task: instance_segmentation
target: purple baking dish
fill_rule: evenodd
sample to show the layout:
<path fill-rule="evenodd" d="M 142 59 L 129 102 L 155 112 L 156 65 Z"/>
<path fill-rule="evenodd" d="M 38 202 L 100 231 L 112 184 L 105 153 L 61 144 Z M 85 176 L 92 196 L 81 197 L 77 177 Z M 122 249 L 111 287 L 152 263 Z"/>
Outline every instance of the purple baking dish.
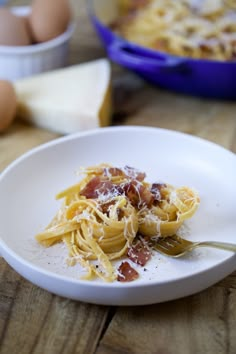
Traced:
<path fill-rule="evenodd" d="M 117 13 L 117 1 L 113 0 L 89 0 L 88 5 L 89 13 L 94 27 L 107 51 L 107 54 L 111 60 L 135 72 L 151 83 L 167 89 L 191 95 L 214 98 L 236 100 L 236 61 L 231 61 L 223 62 L 211 60 L 195 59 L 184 57 L 177 57 L 146 48 L 128 41 L 120 37 L 109 28 L 108 24 L 115 20 Z"/>

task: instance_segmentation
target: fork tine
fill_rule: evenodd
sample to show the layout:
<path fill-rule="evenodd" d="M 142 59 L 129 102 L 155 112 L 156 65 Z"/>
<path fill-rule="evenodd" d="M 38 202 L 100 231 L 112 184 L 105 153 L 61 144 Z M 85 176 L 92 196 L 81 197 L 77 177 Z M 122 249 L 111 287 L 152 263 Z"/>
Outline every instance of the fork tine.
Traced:
<path fill-rule="evenodd" d="M 164 240 L 167 244 L 173 246 L 171 247 L 175 247 L 181 245 L 182 242 L 181 241 L 178 237 L 177 234 L 175 238 L 175 236 L 166 237 Z"/>
<path fill-rule="evenodd" d="M 188 240 L 184 239 L 177 235 L 174 235 L 170 237 L 171 240 L 180 246 L 181 245 L 182 247 L 186 247 L 191 245 L 194 243 Z"/>
<path fill-rule="evenodd" d="M 161 246 L 157 244 L 153 246 L 154 249 L 159 252 L 166 255 L 171 256 L 176 256 L 176 255 L 180 253 L 175 251 L 177 250 L 173 247 L 172 249 L 168 249 Z"/>
<path fill-rule="evenodd" d="M 236 252 L 236 245 L 222 242 L 210 241 L 199 242 L 194 242 L 184 239 L 183 240 L 180 236 L 174 235 L 172 236 L 159 238 L 155 240 L 156 239 L 152 239 L 151 238 L 150 243 L 155 251 L 156 250 L 168 256 L 175 257 L 179 257 L 194 249 L 199 246 L 212 247 L 231 251 Z"/>
<path fill-rule="evenodd" d="M 159 239 L 157 242 L 157 244 L 164 248 L 168 249 L 175 246 L 174 245 L 174 244 L 170 242 L 172 240 L 168 240 L 168 241 L 164 239 Z"/>
<path fill-rule="evenodd" d="M 187 248 L 192 244 L 191 242 L 183 239 L 176 235 L 175 235 L 163 238 L 159 238 L 157 241 L 153 241 L 152 244 L 153 248 L 158 251 L 164 254 L 169 256 L 176 257 L 181 255 L 186 252 Z"/>
<path fill-rule="evenodd" d="M 153 243 L 152 245 L 154 249 L 166 255 L 173 256 L 174 256 L 179 253 L 179 248 L 172 244 L 173 243 L 168 242 L 168 243 L 164 240 L 159 239 L 161 240 L 157 240 L 159 241 Z"/>
<path fill-rule="evenodd" d="M 157 244 L 166 249 L 168 249 L 176 247 L 181 245 L 181 242 L 177 239 L 170 236 L 169 237 L 161 238 L 160 237 L 157 241 Z"/>

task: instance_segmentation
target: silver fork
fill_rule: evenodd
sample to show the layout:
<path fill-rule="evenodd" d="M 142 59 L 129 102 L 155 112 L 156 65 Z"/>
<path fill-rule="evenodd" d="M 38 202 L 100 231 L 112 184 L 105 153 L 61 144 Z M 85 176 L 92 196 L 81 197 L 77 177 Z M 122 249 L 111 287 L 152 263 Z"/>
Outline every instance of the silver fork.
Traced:
<path fill-rule="evenodd" d="M 210 241 L 198 242 L 192 242 L 188 240 L 184 239 L 177 235 L 173 235 L 175 236 L 171 236 L 162 238 L 161 237 L 156 240 L 151 239 L 150 242 L 153 249 L 161 253 L 171 257 L 179 257 L 191 251 L 197 247 L 212 247 L 229 251 L 236 252 L 236 244 L 227 243 L 221 242 Z"/>

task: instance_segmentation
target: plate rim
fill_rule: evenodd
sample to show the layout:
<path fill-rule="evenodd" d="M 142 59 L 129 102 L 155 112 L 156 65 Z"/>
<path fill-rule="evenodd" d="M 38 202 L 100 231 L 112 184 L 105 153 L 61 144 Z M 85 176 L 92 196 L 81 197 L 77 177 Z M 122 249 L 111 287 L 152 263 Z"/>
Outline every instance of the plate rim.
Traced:
<path fill-rule="evenodd" d="M 141 131 L 145 130 L 152 132 L 156 131 L 157 132 L 176 136 L 191 140 L 192 141 L 198 142 L 223 151 L 236 160 L 236 154 L 232 151 L 228 149 L 221 145 L 214 142 L 185 132 L 177 131 L 169 129 L 156 127 L 128 125 L 126 126 L 119 125 L 117 126 L 113 126 L 97 128 L 85 131 L 77 132 L 56 138 L 44 143 L 38 145 L 27 151 L 19 156 L 6 166 L 0 174 L 0 181 L 9 170 L 22 161 L 31 155 L 37 152 L 47 148 L 51 146 L 57 145 L 64 142 L 88 136 L 99 135 L 103 132 L 124 131 L 134 131 L 132 130 Z"/>

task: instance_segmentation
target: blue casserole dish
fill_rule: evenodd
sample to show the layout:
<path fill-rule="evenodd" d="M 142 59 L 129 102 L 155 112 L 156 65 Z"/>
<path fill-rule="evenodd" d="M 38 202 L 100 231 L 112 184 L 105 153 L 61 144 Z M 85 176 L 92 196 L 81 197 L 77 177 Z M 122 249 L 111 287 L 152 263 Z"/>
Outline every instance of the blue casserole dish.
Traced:
<path fill-rule="evenodd" d="M 143 47 L 130 42 L 122 38 L 116 34 L 109 28 L 109 24 L 113 22 L 116 18 L 118 13 L 116 0 L 88 0 L 90 16 L 95 29 L 106 49 L 108 57 L 113 61 L 135 72 L 151 83 L 167 89 L 191 95 L 221 99 L 236 100 L 236 61 L 218 61 L 202 59 L 194 59 L 186 57 L 178 57 Z"/>

